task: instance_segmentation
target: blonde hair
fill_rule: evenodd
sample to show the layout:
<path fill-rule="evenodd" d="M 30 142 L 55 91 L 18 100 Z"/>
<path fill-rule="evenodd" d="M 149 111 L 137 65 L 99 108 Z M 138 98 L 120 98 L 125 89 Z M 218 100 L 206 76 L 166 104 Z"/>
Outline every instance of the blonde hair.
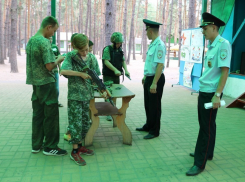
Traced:
<path fill-rule="evenodd" d="M 76 48 L 78 49 L 82 49 L 88 45 L 89 41 L 88 37 L 86 35 L 82 34 L 79 34 L 75 35 L 72 41 L 72 45 Z"/>

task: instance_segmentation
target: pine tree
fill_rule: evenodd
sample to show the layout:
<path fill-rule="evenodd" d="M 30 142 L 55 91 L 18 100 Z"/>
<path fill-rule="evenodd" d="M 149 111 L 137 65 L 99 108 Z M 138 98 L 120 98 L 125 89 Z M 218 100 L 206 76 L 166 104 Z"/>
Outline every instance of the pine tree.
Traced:
<path fill-rule="evenodd" d="M 12 0 L 11 7 L 11 39 L 10 44 L 11 50 L 9 55 L 9 60 L 11 64 L 11 71 L 12 73 L 16 73 L 18 72 L 17 59 L 17 43 L 16 45 L 17 39 L 17 7 L 17 2 L 16 0 Z"/>

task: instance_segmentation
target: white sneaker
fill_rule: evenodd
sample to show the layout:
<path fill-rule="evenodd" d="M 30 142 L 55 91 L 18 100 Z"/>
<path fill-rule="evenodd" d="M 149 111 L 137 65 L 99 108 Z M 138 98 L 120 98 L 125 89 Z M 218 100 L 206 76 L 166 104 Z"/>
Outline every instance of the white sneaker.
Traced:
<path fill-rule="evenodd" d="M 31 153 L 32 152 L 34 154 L 36 154 L 40 152 L 40 149 L 36 150 L 32 149 Z"/>

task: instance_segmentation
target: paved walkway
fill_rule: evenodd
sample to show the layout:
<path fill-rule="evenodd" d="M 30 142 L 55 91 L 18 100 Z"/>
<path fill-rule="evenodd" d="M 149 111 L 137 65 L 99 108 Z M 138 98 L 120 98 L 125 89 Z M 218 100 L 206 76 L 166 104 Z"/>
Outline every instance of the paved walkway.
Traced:
<path fill-rule="evenodd" d="M 94 140 L 94 145 L 90 148 L 95 151 L 95 156 L 83 156 L 87 163 L 87 166 L 77 166 L 74 162 L 69 159 L 69 155 L 58 157 L 46 156 L 41 153 L 35 154 L 31 154 L 31 119 L 32 115 L 31 100 L 32 87 L 25 84 L 25 56 L 18 57 L 19 73 L 9 73 L 10 69 L 8 63 L 0 66 L 0 162 L 0 181 L 3 182 L 21 181 L 26 182 L 31 181 L 58 181 L 67 182 L 71 181 L 108 182 L 117 182 L 126 181 L 131 182 L 188 181 L 229 181 L 245 181 L 245 110 L 234 108 L 229 109 L 221 108 L 218 113 L 217 120 L 217 135 L 214 159 L 207 162 L 205 171 L 199 175 L 194 177 L 186 177 L 185 172 L 193 165 L 193 158 L 189 156 L 189 153 L 194 151 L 195 144 L 199 128 L 197 118 L 197 94 L 190 95 L 191 90 L 181 86 L 176 86 L 172 87 L 171 84 L 178 82 L 178 74 L 177 61 L 171 61 L 170 68 L 165 69 L 166 83 L 164 90 L 162 104 L 161 133 L 159 137 L 151 140 L 143 140 L 144 132 L 138 132 L 134 129 L 143 125 L 145 121 L 145 114 L 143 104 L 143 89 L 140 83 L 143 71 L 143 64 L 141 60 L 133 61 L 128 68 L 131 73 L 132 81 L 125 79 L 124 85 L 136 94 L 136 97 L 131 100 L 127 115 L 126 122 L 133 135 L 133 142 L 132 146 L 123 145 L 121 133 L 117 128 L 112 128 L 112 122 L 106 121 L 105 117 L 101 117 L 100 126 L 96 133 Z M 66 98 L 67 94 L 67 81 L 63 76 L 60 80 L 60 102 L 66 107 L 60 108 L 60 142 L 59 147 L 67 149 L 70 154 L 71 147 L 67 142 L 63 140 L 63 135 L 66 129 L 67 123 L 67 102 Z M 224 96 L 227 103 L 231 102 L 233 99 Z"/>

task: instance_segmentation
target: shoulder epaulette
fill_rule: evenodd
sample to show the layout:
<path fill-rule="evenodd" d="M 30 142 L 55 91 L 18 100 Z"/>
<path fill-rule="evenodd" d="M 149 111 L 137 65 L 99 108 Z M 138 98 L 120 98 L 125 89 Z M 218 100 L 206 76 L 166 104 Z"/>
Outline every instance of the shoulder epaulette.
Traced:
<path fill-rule="evenodd" d="M 220 43 L 221 41 L 221 43 L 225 41 L 225 39 L 221 37 L 219 40 Z"/>

